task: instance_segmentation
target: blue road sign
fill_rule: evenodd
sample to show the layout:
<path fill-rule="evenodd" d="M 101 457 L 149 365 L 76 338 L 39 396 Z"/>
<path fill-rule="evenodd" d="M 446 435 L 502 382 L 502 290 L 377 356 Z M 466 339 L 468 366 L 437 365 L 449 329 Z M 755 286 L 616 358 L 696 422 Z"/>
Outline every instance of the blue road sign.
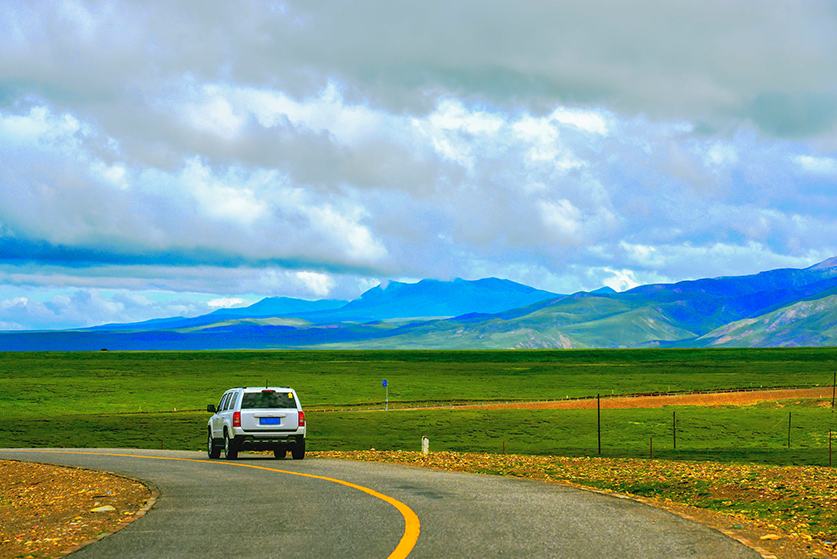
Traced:
<path fill-rule="evenodd" d="M 383 384 L 382 385 L 383 387 L 387 387 L 387 380 L 383 380 Z"/>

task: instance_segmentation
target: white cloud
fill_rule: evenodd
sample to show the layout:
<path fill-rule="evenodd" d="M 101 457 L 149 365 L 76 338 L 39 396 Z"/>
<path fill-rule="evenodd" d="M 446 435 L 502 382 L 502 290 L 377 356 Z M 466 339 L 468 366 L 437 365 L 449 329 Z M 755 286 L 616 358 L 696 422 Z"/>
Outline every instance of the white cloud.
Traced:
<path fill-rule="evenodd" d="M 313 295 L 320 298 L 328 297 L 335 286 L 335 282 L 329 275 L 313 272 L 296 272 L 296 277 L 304 286 L 305 289 Z"/>
<path fill-rule="evenodd" d="M 386 130 L 395 132 L 406 124 L 405 118 L 374 110 L 362 104 L 347 104 L 334 82 L 329 82 L 327 86 L 316 95 L 297 101 L 278 91 L 249 89 L 236 92 L 236 97 L 241 99 L 243 103 L 258 119 L 262 125 L 270 127 L 285 117 L 295 125 L 302 126 L 316 132 L 326 131 L 342 144 L 356 144 L 381 135 Z"/>
<path fill-rule="evenodd" d="M 837 178 L 837 158 L 829 157 L 801 156 L 795 156 L 794 160 L 802 169 L 812 174 L 826 176 L 833 178 Z"/>
<path fill-rule="evenodd" d="M 464 167 L 470 171 L 476 163 L 476 155 L 473 150 L 477 145 L 492 141 L 495 135 L 506 125 L 501 117 L 483 111 L 468 109 L 459 100 L 442 99 L 434 111 L 425 117 L 412 119 L 413 127 L 430 140 L 432 149 L 443 157 Z"/>
<path fill-rule="evenodd" d="M 570 202 L 566 199 L 555 202 L 542 200 L 539 204 L 540 213 L 542 218 L 549 228 L 555 232 L 559 241 L 565 243 L 572 244 L 576 243 L 580 240 L 579 236 L 581 228 L 580 220 L 582 219 L 581 212 Z"/>
<path fill-rule="evenodd" d="M 559 154 L 557 143 L 559 136 L 558 130 L 549 119 L 540 119 L 529 116 L 526 116 L 513 125 L 513 130 L 521 140 L 531 145 L 527 152 L 528 159 L 534 162 L 550 161 L 555 159 Z"/>
<path fill-rule="evenodd" d="M 0 309 L 7 310 L 14 308 L 24 308 L 29 304 L 29 299 L 25 297 L 17 297 L 7 300 L 0 300 Z"/>
<path fill-rule="evenodd" d="M 102 182 L 120 190 L 125 190 L 130 187 L 128 179 L 128 172 L 126 168 L 123 164 L 115 164 L 110 166 L 100 161 L 92 162 L 90 168 L 92 173 L 100 176 Z"/>
<path fill-rule="evenodd" d="M 607 136 L 609 132 L 608 120 L 606 116 L 597 111 L 573 109 L 569 109 L 565 107 L 559 107 L 549 116 L 552 120 L 565 125 L 570 125 L 586 132 L 603 136 Z"/>
<path fill-rule="evenodd" d="M 665 263 L 654 246 L 635 244 L 631 244 L 623 241 L 619 243 L 620 248 L 626 252 L 629 261 L 647 268 L 662 267 Z"/>
<path fill-rule="evenodd" d="M 707 167 L 733 165 L 738 162 L 738 156 L 734 146 L 720 142 L 717 142 L 709 148 L 706 157 L 706 163 Z"/>
<path fill-rule="evenodd" d="M 245 122 L 244 118 L 236 114 L 230 102 L 222 96 L 215 95 L 198 103 L 190 103 L 183 107 L 182 115 L 186 122 L 199 131 L 212 133 L 226 139 L 232 139 L 238 136 Z"/>
<path fill-rule="evenodd" d="M 49 147 L 61 150 L 78 147 L 76 133 L 83 132 L 81 124 L 74 116 L 67 113 L 56 117 L 48 107 L 41 105 L 31 107 L 25 114 L 0 114 L 0 132 L 7 140 L 20 145 L 45 148 Z"/>
<path fill-rule="evenodd" d="M 605 267 L 601 270 L 612 276 L 604 281 L 604 285 L 613 289 L 618 292 L 626 291 L 638 286 L 641 285 L 636 279 L 633 271 L 629 270 L 616 270 Z"/>
<path fill-rule="evenodd" d="M 188 161 L 179 179 L 184 187 L 189 190 L 199 208 L 210 217 L 251 225 L 267 213 L 267 208 L 265 203 L 257 199 L 254 192 L 246 184 L 247 178 L 238 176 L 235 169 L 231 169 L 223 181 L 215 177 L 211 171 L 197 159 Z"/>
<path fill-rule="evenodd" d="M 428 123 L 436 129 L 449 132 L 461 132 L 473 136 L 490 136 L 498 133 L 505 123 L 503 117 L 480 110 L 472 110 L 465 107 L 461 101 L 450 99 L 443 99 L 436 108 L 427 118 Z"/>
<path fill-rule="evenodd" d="M 207 313 L 220 308 L 246 305 L 256 302 L 234 297 L 208 299 L 200 294 L 142 291 L 87 289 L 62 290 L 38 288 L 7 288 L 3 291 L 23 291 L 26 295 L 0 300 L 0 328 L 13 330 L 71 328 L 84 327 L 108 323 L 122 323 L 177 316 L 194 316 Z"/>
<path fill-rule="evenodd" d="M 246 300 L 238 297 L 222 297 L 207 301 L 207 306 L 213 309 L 226 308 L 231 308 L 243 306 L 247 305 L 249 303 Z"/>
<path fill-rule="evenodd" d="M 342 212 L 330 206 L 307 207 L 306 211 L 311 228 L 318 233 L 328 242 L 342 248 L 350 258 L 361 263 L 373 263 L 387 256 L 386 248 L 375 239 L 371 231 L 365 226 L 360 223 L 363 213 L 360 208 L 348 208 L 347 212 Z"/>

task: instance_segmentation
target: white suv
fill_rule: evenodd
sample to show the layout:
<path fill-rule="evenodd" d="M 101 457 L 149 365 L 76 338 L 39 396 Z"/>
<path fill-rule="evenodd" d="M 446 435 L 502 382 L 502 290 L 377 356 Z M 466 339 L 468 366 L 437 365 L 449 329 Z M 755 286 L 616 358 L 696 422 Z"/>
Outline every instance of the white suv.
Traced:
<path fill-rule="evenodd" d="M 240 450 L 273 450 L 275 458 L 284 458 L 289 449 L 294 459 L 303 459 L 305 454 L 305 438 L 306 434 L 305 415 L 294 390 L 286 387 L 248 388 L 231 388 L 223 394 L 216 410 L 215 404 L 207 406 L 207 411 L 213 413 L 207 424 L 207 450 L 209 458 L 218 458 L 222 448 L 226 459 L 236 459 Z"/>

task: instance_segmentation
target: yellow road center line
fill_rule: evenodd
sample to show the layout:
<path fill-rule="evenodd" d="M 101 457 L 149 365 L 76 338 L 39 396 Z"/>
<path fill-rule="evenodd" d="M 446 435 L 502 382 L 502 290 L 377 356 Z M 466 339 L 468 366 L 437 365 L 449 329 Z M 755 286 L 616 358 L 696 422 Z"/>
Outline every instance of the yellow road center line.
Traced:
<path fill-rule="evenodd" d="M 328 481 L 346 486 L 361 491 L 386 502 L 398 510 L 404 519 L 405 525 L 404 533 L 399 543 L 393 552 L 386 559 L 404 559 L 408 557 L 417 542 L 420 532 L 420 522 L 418 516 L 405 504 L 393 498 L 369 488 L 339 479 L 248 464 L 184 458 L 138 455 L 115 453 L 51 450 L 24 449 L 20 450 L 7 449 L 16 452 L 71 454 L 166 460 L 229 465 L 263 470 Z"/>

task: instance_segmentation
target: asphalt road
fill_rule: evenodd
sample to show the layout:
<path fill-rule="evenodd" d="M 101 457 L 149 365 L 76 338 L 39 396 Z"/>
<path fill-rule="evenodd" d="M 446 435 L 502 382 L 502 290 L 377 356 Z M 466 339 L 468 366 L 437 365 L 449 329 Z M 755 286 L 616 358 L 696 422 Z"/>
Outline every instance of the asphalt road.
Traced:
<path fill-rule="evenodd" d="M 552 484 L 494 476 L 454 473 L 385 464 L 307 458 L 303 461 L 277 460 L 242 454 L 238 461 L 208 460 L 205 454 L 194 452 L 90 449 L 88 454 L 0 449 L 0 457 L 78 466 L 117 473 L 142 480 L 161 493 L 152 511 L 118 532 L 71 555 L 77 559 L 136 558 L 172 559 L 217 556 L 228 558 L 433 558 L 520 557 L 676 559 L 681 558 L 760 558 L 759 554 L 718 532 L 668 513 L 633 501 Z M 343 485 L 337 479 L 360 487 Z"/>

